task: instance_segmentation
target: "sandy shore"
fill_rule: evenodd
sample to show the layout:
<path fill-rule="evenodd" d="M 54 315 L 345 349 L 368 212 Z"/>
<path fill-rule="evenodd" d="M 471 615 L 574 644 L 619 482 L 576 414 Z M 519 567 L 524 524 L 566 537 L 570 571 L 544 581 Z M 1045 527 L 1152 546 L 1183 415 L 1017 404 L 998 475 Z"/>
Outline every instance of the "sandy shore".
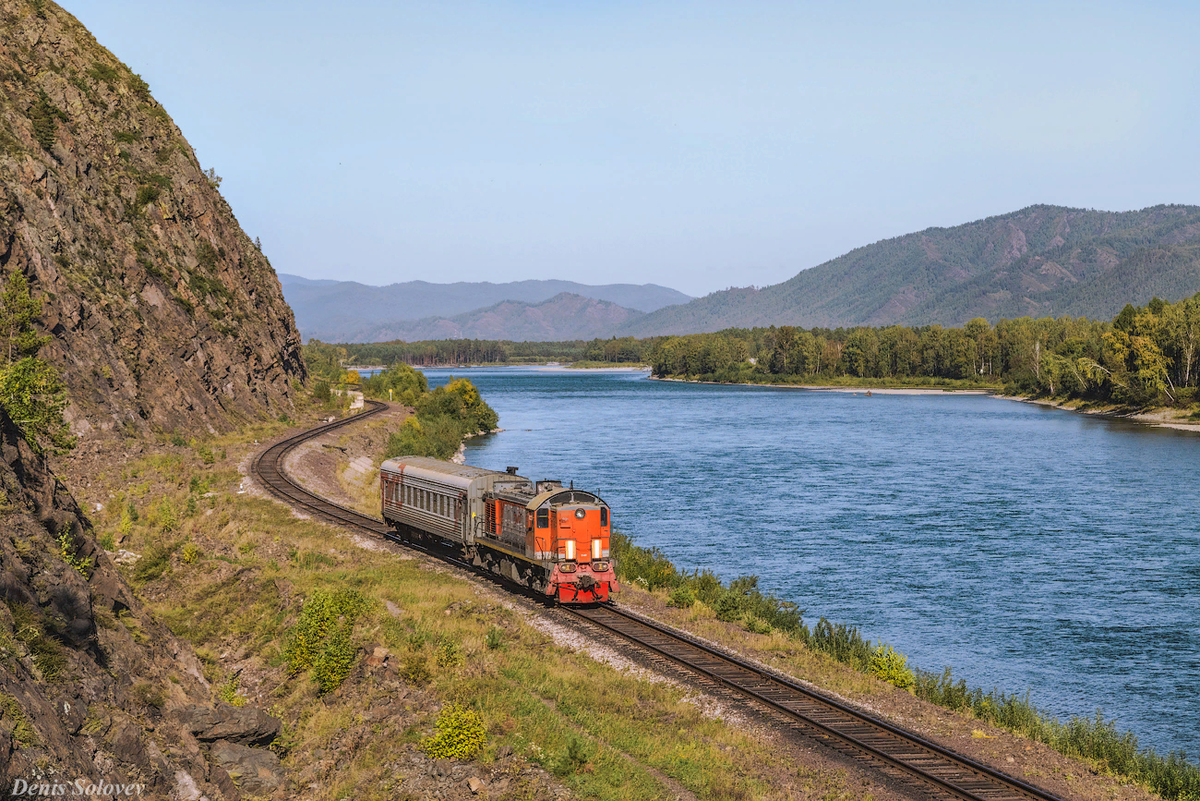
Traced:
<path fill-rule="evenodd" d="M 611 373 L 634 372 L 640 372 L 649 373 L 650 367 L 598 367 L 578 368 L 563 364 L 561 365 L 542 365 L 534 367 L 535 370 L 546 372 L 606 372 Z"/>
<path fill-rule="evenodd" d="M 651 380 L 674 381 L 722 386 L 736 386 L 765 387 L 811 391 L 834 392 L 869 395 L 985 395 L 1001 399 L 1033 404 L 1065 411 L 1139 423 L 1153 427 L 1200 433 L 1200 422 L 1187 419 L 1183 412 L 1171 409 L 1157 409 L 1152 411 L 1133 413 L 1123 413 L 1111 408 L 1078 408 L 1052 401 L 1018 396 L 1008 396 L 985 390 L 968 389 L 851 387 L 820 385 L 769 384 L 725 384 L 717 382 L 687 381 L 675 378 L 657 378 L 650 376 Z"/>
<path fill-rule="evenodd" d="M 1065 411 L 1138 423 L 1154 427 L 1200 433 L 1200 422 L 1191 421 L 1187 419 L 1183 412 L 1171 409 L 1158 409 L 1146 412 L 1130 413 L 1123 413 L 1114 409 L 1101 407 L 1093 408 L 1077 408 L 1049 400 L 1035 399 L 1019 396 L 996 395 L 997 398 L 1022 402 Z"/>
<path fill-rule="evenodd" d="M 883 388 L 867 386 L 848 386 L 748 383 L 731 383 L 700 381 L 691 381 L 675 378 L 658 378 L 650 375 L 650 380 L 663 381 L 674 381 L 682 383 L 703 384 L 718 386 L 733 386 L 762 387 L 820 392 L 834 392 L 869 395 L 946 395 L 950 394 L 965 395 L 994 395 L 992 391 L 976 389 L 947 389 L 932 387 L 899 387 Z"/>

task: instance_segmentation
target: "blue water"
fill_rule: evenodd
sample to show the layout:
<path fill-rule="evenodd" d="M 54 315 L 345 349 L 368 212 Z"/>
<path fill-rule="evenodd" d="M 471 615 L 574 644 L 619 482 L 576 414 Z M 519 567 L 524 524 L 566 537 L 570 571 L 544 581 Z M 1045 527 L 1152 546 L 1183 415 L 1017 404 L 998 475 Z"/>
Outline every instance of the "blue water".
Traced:
<path fill-rule="evenodd" d="M 498 469 L 517 464 L 526 477 L 570 480 L 603 496 L 613 508 L 615 524 L 641 545 L 661 547 L 682 569 L 708 568 L 727 578 L 756 573 L 763 589 L 799 603 L 810 623 L 820 616 L 856 625 L 871 639 L 890 642 L 923 669 L 951 667 L 972 686 L 1030 694 L 1035 705 L 1061 717 L 1104 715 L 1160 751 L 1183 749 L 1194 762 L 1200 748 L 1200 506 L 1195 477 L 1200 458 L 1200 437 L 980 396 L 854 394 L 650 381 L 643 374 L 503 368 L 426 371 L 435 387 L 451 374 L 471 377 L 500 416 L 505 432 L 468 443 L 467 462 Z"/>

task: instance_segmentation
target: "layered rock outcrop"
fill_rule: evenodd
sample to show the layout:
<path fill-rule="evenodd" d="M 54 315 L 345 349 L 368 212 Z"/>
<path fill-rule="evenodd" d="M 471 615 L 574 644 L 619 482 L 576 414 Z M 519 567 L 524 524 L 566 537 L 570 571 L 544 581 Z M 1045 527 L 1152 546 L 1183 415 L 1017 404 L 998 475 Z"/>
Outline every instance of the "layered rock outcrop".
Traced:
<path fill-rule="evenodd" d="M 21 786 L 65 787 L 58 795 L 71 795 L 77 788 L 138 785 L 137 798 L 236 799 L 244 762 L 254 766 L 256 786 L 264 795 L 282 789 L 285 779 L 273 752 L 228 744 L 227 740 L 263 746 L 279 732 L 279 721 L 256 709 L 210 703 L 211 692 L 196 655 L 150 615 L 91 536 L 90 525 L 71 496 L 0 408 L 0 786 L 6 794 Z M 201 744 L 218 737 L 225 738 L 209 747 Z"/>
<path fill-rule="evenodd" d="M 61 369 L 72 401 L 67 416 L 76 435 L 182 433 L 225 430 L 240 421 L 288 412 L 295 380 L 304 378 L 299 336 L 271 264 L 240 227 L 218 190 L 219 178 L 202 170 L 192 149 L 143 81 L 100 45 L 76 19 L 49 0 L 0 0 L 0 280 L 20 270 L 46 302 L 38 324 L 55 338 L 41 353 Z"/>

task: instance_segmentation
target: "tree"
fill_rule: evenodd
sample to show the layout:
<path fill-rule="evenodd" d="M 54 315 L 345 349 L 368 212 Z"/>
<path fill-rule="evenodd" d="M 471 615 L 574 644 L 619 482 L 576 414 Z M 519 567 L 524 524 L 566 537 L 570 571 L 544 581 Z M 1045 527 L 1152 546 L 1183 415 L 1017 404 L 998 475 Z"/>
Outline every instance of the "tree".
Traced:
<path fill-rule="evenodd" d="M 67 403 L 66 391 L 56 368 L 36 356 L 38 351 L 52 338 L 38 333 L 33 323 L 41 312 L 41 301 L 31 296 L 26 278 L 22 272 L 16 272 L 8 279 L 0 296 L 0 338 L 4 347 L 0 351 L 0 404 L 36 452 L 64 453 L 74 447 L 75 441 L 63 416 Z"/>
<path fill-rule="evenodd" d="M 18 271 L 11 276 L 0 296 L 0 336 L 5 351 L 0 355 L 0 363 L 7 365 L 24 358 L 36 355 L 42 346 L 51 340 L 51 336 L 39 335 L 32 322 L 41 314 L 41 301 L 31 296 L 25 275 Z"/>

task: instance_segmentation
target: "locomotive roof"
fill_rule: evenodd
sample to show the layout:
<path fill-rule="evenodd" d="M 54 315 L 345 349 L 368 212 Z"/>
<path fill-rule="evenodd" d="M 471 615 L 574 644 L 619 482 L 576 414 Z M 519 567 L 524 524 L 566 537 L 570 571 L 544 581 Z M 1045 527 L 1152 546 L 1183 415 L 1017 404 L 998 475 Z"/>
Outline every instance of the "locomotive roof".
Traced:
<path fill-rule="evenodd" d="M 533 497 L 526 505 L 526 510 L 533 511 L 549 501 L 553 500 L 559 503 L 596 503 L 607 506 L 606 502 L 593 493 L 584 490 L 569 488 L 555 488 L 543 492 Z"/>

